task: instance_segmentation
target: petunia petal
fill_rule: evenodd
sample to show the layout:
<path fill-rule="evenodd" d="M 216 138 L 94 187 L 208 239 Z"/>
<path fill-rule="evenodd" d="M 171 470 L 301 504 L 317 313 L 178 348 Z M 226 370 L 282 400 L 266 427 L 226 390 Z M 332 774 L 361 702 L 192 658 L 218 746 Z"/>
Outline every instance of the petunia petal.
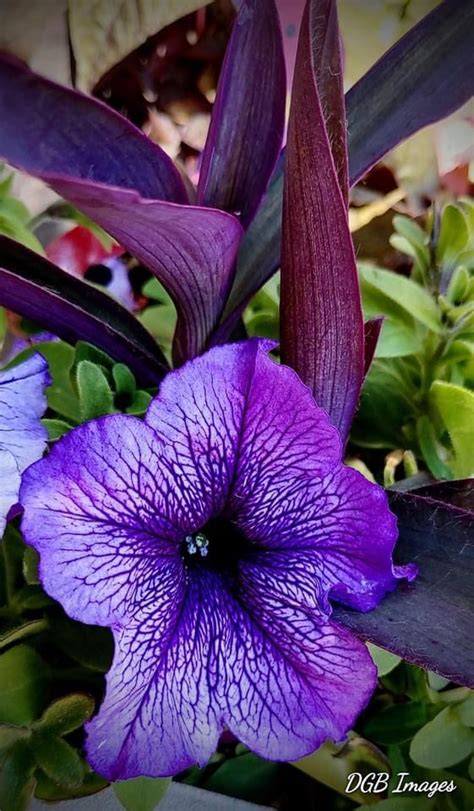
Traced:
<path fill-rule="evenodd" d="M 41 554 L 41 577 L 46 591 L 61 603 L 70 616 L 89 623 L 104 624 L 119 623 L 158 597 L 164 572 L 173 573 L 178 581 L 182 567 L 177 542 L 183 535 L 174 522 L 179 512 L 180 499 L 155 483 L 161 445 L 153 431 L 141 421 L 132 417 L 117 415 L 87 423 L 61 439 L 42 463 L 31 467 L 24 476 L 21 492 L 21 502 L 25 510 L 22 525 L 25 540 Z M 173 503 L 173 518 L 168 514 Z"/>
<path fill-rule="evenodd" d="M 46 409 L 45 389 L 50 383 L 47 362 L 41 355 L 36 354 L 12 369 L 0 371 L 0 489 L 2 493 L 0 505 L 0 537 L 3 532 L 9 510 L 17 501 L 21 474 L 27 467 L 41 457 L 46 446 L 47 430 L 41 425 L 40 418 Z"/>
<path fill-rule="evenodd" d="M 198 761 L 203 766 L 215 748 L 220 732 L 225 726 L 262 757 L 287 760 L 304 756 L 329 737 L 338 740 L 345 734 L 371 694 L 375 680 L 374 667 L 364 646 L 320 613 L 309 614 L 294 606 L 289 610 L 276 597 L 270 605 L 271 589 L 265 591 L 269 609 L 260 609 L 259 592 L 247 583 L 245 598 L 254 601 L 249 615 L 218 573 L 203 570 L 190 576 L 185 601 L 173 608 L 170 602 L 168 618 L 175 617 L 163 636 L 156 632 L 151 620 L 116 633 L 116 660 L 108 677 L 107 696 L 97 717 L 89 724 L 87 748 L 91 765 L 110 780 L 142 774 L 152 776 L 174 773 Z M 354 670 L 359 674 L 356 685 L 353 678 Z"/>
<path fill-rule="evenodd" d="M 271 493 L 284 491 L 289 481 L 302 476 L 318 477 L 340 462 L 342 451 L 340 437 L 330 422 L 327 413 L 318 407 L 308 387 L 304 385 L 292 369 L 274 362 L 262 348 L 256 354 L 253 374 L 248 392 L 245 412 L 239 438 L 239 455 L 230 504 L 231 510 L 239 507 L 251 493 L 253 509 L 259 512 L 258 504 L 271 498 Z"/>
<path fill-rule="evenodd" d="M 246 498 L 242 498 L 235 519 L 248 536 L 266 547 L 270 551 L 263 555 L 266 568 L 283 572 L 295 565 L 307 568 L 308 575 L 319 581 L 325 596 L 362 611 L 373 609 L 386 593 L 394 589 L 398 578 L 406 575 L 405 571 L 392 566 L 392 553 L 397 537 L 396 519 L 389 510 L 384 490 L 368 481 L 356 471 L 339 464 L 319 480 L 301 476 L 284 485 L 280 482 L 277 490 L 271 486 L 265 491 L 263 487 L 257 488 Z"/>
<path fill-rule="evenodd" d="M 161 386 L 159 394 L 150 405 L 146 420 L 166 445 L 167 464 L 181 471 L 194 493 L 199 492 L 201 501 L 208 500 L 209 517 L 225 507 L 231 485 L 233 489 L 232 503 L 241 499 L 246 492 L 261 485 L 267 489 L 271 480 L 275 486 L 301 471 L 316 474 L 340 460 L 340 441 L 326 414 L 318 409 L 309 391 L 291 370 L 278 365 L 265 354 L 273 345 L 269 342 L 250 341 L 215 348 L 167 376 Z"/>
<path fill-rule="evenodd" d="M 0 539 L 3 534 L 6 524 L 8 515 L 11 508 L 17 501 L 21 482 L 21 477 L 19 469 L 14 456 L 7 450 L 0 446 Z"/>

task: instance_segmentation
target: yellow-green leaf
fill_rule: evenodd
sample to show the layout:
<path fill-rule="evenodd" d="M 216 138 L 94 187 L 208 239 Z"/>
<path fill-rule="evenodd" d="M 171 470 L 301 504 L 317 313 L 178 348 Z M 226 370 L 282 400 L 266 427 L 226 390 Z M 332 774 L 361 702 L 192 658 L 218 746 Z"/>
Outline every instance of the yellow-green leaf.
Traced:
<path fill-rule="evenodd" d="M 127 0 L 126 2 L 112 3 L 108 0 L 95 0 L 86 4 L 80 0 L 69 0 L 69 14 L 70 36 L 76 62 L 76 86 L 85 91 L 90 91 L 101 77 L 116 64 L 150 37 L 176 20 L 207 4 L 211 0 L 140 0 Z"/>
<path fill-rule="evenodd" d="M 454 459 L 451 466 L 456 477 L 471 477 L 474 473 L 474 392 L 460 386 L 442 381 L 435 381 L 430 390 L 430 396 L 449 434 L 454 452 Z"/>

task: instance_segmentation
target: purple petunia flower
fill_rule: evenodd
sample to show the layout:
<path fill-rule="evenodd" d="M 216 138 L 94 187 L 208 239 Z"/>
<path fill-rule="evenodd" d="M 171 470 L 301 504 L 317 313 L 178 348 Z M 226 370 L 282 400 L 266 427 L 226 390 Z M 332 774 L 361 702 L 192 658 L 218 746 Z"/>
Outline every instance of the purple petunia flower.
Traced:
<path fill-rule="evenodd" d="M 27 470 L 21 492 L 24 537 L 41 555 L 41 578 L 47 592 L 61 603 L 71 618 L 113 628 L 115 654 L 101 711 L 88 725 L 88 757 L 95 770 L 111 779 L 175 773 L 195 762 L 205 763 L 214 750 L 222 730 L 226 728 L 257 753 L 270 759 L 291 760 L 307 755 L 326 739 L 341 739 L 369 699 L 376 681 L 376 671 L 364 644 L 330 620 L 330 597 L 363 611 L 373 608 L 404 572 L 394 570 L 390 556 L 398 533 L 383 490 L 342 464 L 339 434 L 293 371 L 268 358 L 269 342 L 251 341 L 217 348 L 167 375 L 143 422 L 131 416 L 113 415 L 80 426 L 57 443 L 48 457 Z"/>
<path fill-rule="evenodd" d="M 51 383 L 46 360 L 40 354 L 36 354 L 12 369 L 0 371 L 0 539 L 3 534 L 10 509 L 17 503 L 20 486 L 21 475 L 26 468 L 41 457 L 46 446 L 47 432 L 39 420 L 46 408 L 45 388 Z"/>

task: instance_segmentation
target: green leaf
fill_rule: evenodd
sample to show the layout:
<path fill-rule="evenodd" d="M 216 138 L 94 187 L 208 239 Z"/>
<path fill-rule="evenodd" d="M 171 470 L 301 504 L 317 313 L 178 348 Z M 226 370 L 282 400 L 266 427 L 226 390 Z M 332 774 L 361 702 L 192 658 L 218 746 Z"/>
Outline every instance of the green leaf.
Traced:
<path fill-rule="evenodd" d="M 431 473 L 438 479 L 452 479 L 452 472 L 449 467 L 445 462 L 443 458 L 446 452 L 439 440 L 434 426 L 428 416 L 424 415 L 417 420 L 416 430 L 419 446 L 424 459 Z"/>
<path fill-rule="evenodd" d="M 6 751 L 10 749 L 19 742 L 19 741 L 29 737 L 29 731 L 23 727 L 8 725 L 0 725 L 0 758 L 3 759 Z"/>
<path fill-rule="evenodd" d="M 42 709 L 46 692 L 48 672 L 46 665 L 36 651 L 26 645 L 17 645 L 0 655 L 0 722 L 15 725 L 25 725 L 31 723 Z"/>
<path fill-rule="evenodd" d="M 91 420 L 106 414 L 114 413 L 114 396 L 108 381 L 103 371 L 91 361 L 83 360 L 77 366 L 76 379 L 79 396 L 81 419 L 85 421 Z"/>
<path fill-rule="evenodd" d="M 114 648 L 112 635 L 109 629 L 97 626 L 91 626 L 76 622 L 66 617 L 59 617 L 51 620 L 51 637 L 57 647 L 77 663 L 91 670 L 101 673 L 107 672 L 111 665 Z"/>
<path fill-rule="evenodd" d="M 38 572 L 39 560 L 39 555 L 33 547 L 25 545 L 23 559 L 23 575 L 27 584 L 30 585 L 35 585 L 39 584 L 39 576 Z"/>
<path fill-rule="evenodd" d="M 454 452 L 454 459 L 452 465 L 455 476 L 462 478 L 467 478 L 474 475 L 474 392 L 460 386 L 438 380 L 433 383 L 430 390 L 430 397 L 438 411 L 450 437 Z"/>
<path fill-rule="evenodd" d="M 128 395 L 133 398 L 136 390 L 136 383 L 134 375 L 126 365 L 121 363 L 118 363 L 113 366 L 112 372 L 116 393 L 122 395 Z"/>
<path fill-rule="evenodd" d="M 143 777 L 118 782 L 113 784 L 113 790 L 120 802 L 127 811 L 153 811 L 157 806 L 164 795 L 170 783 L 170 778 L 160 778 L 156 779 Z"/>
<path fill-rule="evenodd" d="M 84 341 L 78 341 L 75 348 L 75 362 L 77 366 L 81 361 L 86 360 L 96 365 L 104 367 L 104 370 L 112 370 L 114 363 L 113 359 L 107 354 L 100 349 L 89 343 Z"/>
<path fill-rule="evenodd" d="M 444 709 L 431 721 L 419 730 L 411 742 L 410 751 L 410 756 L 416 764 L 429 768 L 442 768 L 454 765 L 462 761 L 474 752 L 474 731 L 464 726 L 460 718 L 455 704 Z"/>
<path fill-rule="evenodd" d="M 376 358 L 381 358 L 402 357 L 415 354 L 421 350 L 421 338 L 416 328 L 414 321 L 410 324 L 400 321 L 396 321 L 388 317 L 385 318 L 376 348 L 375 355 Z"/>
<path fill-rule="evenodd" d="M 363 729 L 364 735 L 377 744 L 385 746 L 389 745 L 400 744 L 411 739 L 414 735 L 427 720 L 427 708 L 425 704 L 420 702 L 408 702 L 404 704 L 395 704 L 383 709 L 365 723 Z"/>
<path fill-rule="evenodd" d="M 33 757 L 26 742 L 19 741 L 8 754 L 1 765 L 0 774 L 0 807 L 2 811 L 27 811 L 33 796 L 36 784 L 34 776 L 35 764 Z"/>
<path fill-rule="evenodd" d="M 370 643 L 367 644 L 370 654 L 377 668 L 379 677 L 383 676 L 389 673 L 400 663 L 401 659 L 400 657 L 392 653 Z"/>
<path fill-rule="evenodd" d="M 159 302 L 162 304 L 172 304 L 172 300 L 166 290 L 157 278 L 153 277 L 144 284 L 142 290 L 142 294 L 146 297 Z"/>
<path fill-rule="evenodd" d="M 462 723 L 466 726 L 470 727 L 474 727 L 474 691 L 469 694 L 469 695 L 461 704 L 457 705 L 457 712 Z"/>
<path fill-rule="evenodd" d="M 14 239 L 30 249 L 41 255 L 45 255 L 42 245 L 34 235 L 24 224 L 22 220 L 0 207 L 0 234 Z"/>
<path fill-rule="evenodd" d="M 81 785 L 70 789 L 59 786 L 42 772 L 38 772 L 37 777 L 37 785 L 35 791 L 35 797 L 48 802 L 58 802 L 62 800 L 71 800 L 96 794 L 106 788 L 108 784 L 106 780 L 93 772 L 87 772 Z M 98 800 L 97 805 L 97 809 L 102 809 L 102 802 Z M 71 807 L 74 809 L 76 805 L 75 802 Z M 86 763 L 85 768 L 88 768 Z"/>
<path fill-rule="evenodd" d="M 150 394 L 142 390 L 138 390 L 135 395 L 133 401 L 130 406 L 126 408 L 127 415 L 128 414 L 139 416 L 143 415 L 145 413 L 152 398 Z"/>
<path fill-rule="evenodd" d="M 370 811 L 433 811 L 433 800 L 428 798 L 418 797 L 420 798 L 410 798 L 395 796 L 374 804 L 370 803 Z M 364 804 L 356 809 L 356 811 L 366 811 L 367 805 Z"/>
<path fill-rule="evenodd" d="M 422 249 L 427 252 L 428 242 L 429 238 L 421 226 L 412 219 L 408 217 L 400 215 L 395 215 L 393 218 L 393 226 L 397 232 L 403 236 L 412 244 Z"/>
<path fill-rule="evenodd" d="M 45 631 L 48 627 L 48 621 L 45 619 L 35 619 L 13 628 L 12 628 L 0 636 L 0 650 L 1 650 L 15 643 L 23 640 L 31 636 Z"/>
<path fill-rule="evenodd" d="M 347 797 L 345 790 L 349 775 L 354 772 L 358 772 L 364 775 L 376 771 L 389 771 L 389 764 L 384 754 L 370 742 L 359 736 L 352 734 L 344 745 L 336 745 L 328 741 L 320 747 L 312 754 L 292 764 L 294 766 L 318 781 Z M 361 802 L 365 801 L 365 796 L 360 790 L 356 790 L 350 795 L 353 802 Z"/>
<path fill-rule="evenodd" d="M 455 264 L 458 255 L 467 247 L 469 240 L 469 233 L 467 220 L 462 210 L 459 206 L 452 204 L 447 204 L 444 209 L 441 216 L 441 224 L 438 242 L 436 248 L 436 257 L 438 264 L 446 266 L 451 266 Z"/>
<path fill-rule="evenodd" d="M 73 348 L 64 342 L 49 342 L 36 345 L 36 349 L 46 358 L 53 381 L 51 386 L 46 390 L 48 406 L 62 416 L 79 423 L 80 417 L 78 395 L 73 383 L 72 370 L 74 362 L 75 352 Z"/>
<path fill-rule="evenodd" d="M 84 776 L 84 770 L 82 762 L 76 750 L 64 740 L 56 736 L 35 731 L 32 735 L 30 744 L 37 764 L 49 778 L 65 788 L 74 788 L 82 783 Z"/>
<path fill-rule="evenodd" d="M 425 289 L 412 280 L 390 271 L 384 270 L 364 264 L 358 264 L 364 296 L 371 290 L 373 295 L 377 292 L 393 302 L 418 321 L 436 333 L 442 333 L 442 328 L 439 310 L 434 300 Z M 378 313 L 382 316 L 385 312 L 384 307 L 384 300 L 380 299 L 381 307 Z"/>
<path fill-rule="evenodd" d="M 257 803 L 267 804 L 278 772 L 280 768 L 279 764 L 267 761 L 249 751 L 239 756 L 225 760 L 206 782 L 203 786 L 208 790 L 245 800 Z"/>
<path fill-rule="evenodd" d="M 66 735 L 83 725 L 91 716 L 94 710 L 95 704 L 94 700 L 91 696 L 79 693 L 68 695 L 57 700 L 50 704 L 39 720 L 33 724 L 32 728 L 43 733 L 49 733 L 60 736 Z"/>
<path fill-rule="evenodd" d="M 403 446 L 404 442 L 402 428 L 414 416 L 416 388 L 407 377 L 409 368 L 406 362 L 397 359 L 389 360 L 377 359 L 372 365 L 363 387 L 360 404 L 352 428 L 351 437 L 354 442 L 362 447 L 391 448 Z"/>
<path fill-rule="evenodd" d="M 59 439 L 71 430 L 73 426 L 63 421 L 64 420 L 44 418 L 41 422 L 46 428 L 48 432 L 48 437 L 49 441 L 56 441 Z"/>

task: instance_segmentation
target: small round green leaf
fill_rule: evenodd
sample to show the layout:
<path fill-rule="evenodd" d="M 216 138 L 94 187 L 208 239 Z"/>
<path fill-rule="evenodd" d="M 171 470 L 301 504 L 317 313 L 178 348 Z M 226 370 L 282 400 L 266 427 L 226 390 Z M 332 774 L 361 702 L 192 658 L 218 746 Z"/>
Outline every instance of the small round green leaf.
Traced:
<path fill-rule="evenodd" d="M 474 751 L 474 731 L 464 726 L 454 705 L 448 707 L 441 712 L 431 721 L 419 730 L 413 739 L 410 748 L 410 756 L 416 764 L 429 768 L 443 768 L 455 765 L 471 755 Z"/>
<path fill-rule="evenodd" d="M 82 726 L 91 716 L 94 710 L 95 703 L 92 697 L 81 693 L 77 693 L 68 695 L 53 702 L 46 710 L 43 714 L 40 720 L 33 725 L 33 729 L 43 733 L 49 733 L 61 736 L 65 735 Z"/>
<path fill-rule="evenodd" d="M 56 736 L 44 733 L 34 732 L 31 738 L 31 747 L 38 765 L 51 780 L 66 788 L 74 788 L 82 783 L 84 776 L 84 768 L 81 760 L 76 750 L 64 740 Z"/>

